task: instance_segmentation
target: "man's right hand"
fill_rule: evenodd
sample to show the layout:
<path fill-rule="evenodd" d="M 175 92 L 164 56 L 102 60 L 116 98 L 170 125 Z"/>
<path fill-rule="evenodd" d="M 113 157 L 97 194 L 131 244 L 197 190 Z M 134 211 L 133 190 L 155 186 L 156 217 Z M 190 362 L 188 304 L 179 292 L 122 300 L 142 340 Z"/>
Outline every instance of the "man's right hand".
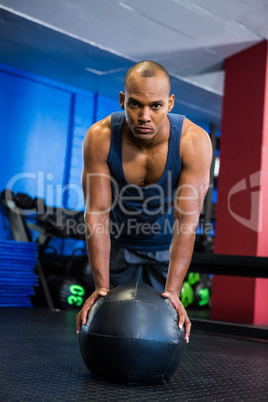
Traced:
<path fill-rule="evenodd" d="M 76 318 L 76 326 L 77 334 L 79 334 L 81 329 L 81 324 L 85 325 L 87 321 L 88 315 L 90 309 L 93 305 L 100 297 L 104 297 L 108 293 L 108 289 L 104 288 L 100 288 L 95 290 L 92 294 L 85 302 L 82 309 L 79 313 Z"/>

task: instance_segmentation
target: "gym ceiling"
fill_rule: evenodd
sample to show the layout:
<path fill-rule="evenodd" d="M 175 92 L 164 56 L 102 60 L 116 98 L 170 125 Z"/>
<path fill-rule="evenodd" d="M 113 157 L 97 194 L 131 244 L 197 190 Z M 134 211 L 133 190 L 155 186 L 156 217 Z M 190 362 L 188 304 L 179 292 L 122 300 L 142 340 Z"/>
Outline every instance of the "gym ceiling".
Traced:
<path fill-rule="evenodd" d="M 268 38 L 268 0 L 74 0 L 0 0 L 0 62 L 14 67 L 77 87 L 117 99 L 127 69 L 135 62 L 146 59 L 154 60 L 164 65 L 171 74 L 173 92 L 176 96 L 175 110 L 193 119 L 220 124 L 224 79 L 224 59 L 263 40 Z"/>

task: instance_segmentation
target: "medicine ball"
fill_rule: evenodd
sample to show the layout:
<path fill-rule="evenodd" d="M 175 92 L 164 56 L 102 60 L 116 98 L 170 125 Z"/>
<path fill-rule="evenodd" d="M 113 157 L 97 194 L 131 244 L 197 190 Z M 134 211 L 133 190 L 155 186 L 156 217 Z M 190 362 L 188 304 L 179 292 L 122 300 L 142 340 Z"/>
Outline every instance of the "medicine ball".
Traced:
<path fill-rule="evenodd" d="M 178 330 L 178 315 L 175 309 L 168 299 L 163 298 L 160 293 L 146 284 L 138 283 L 132 283 L 112 289 L 105 297 L 101 297 L 91 308 L 86 325 L 82 327 L 78 339 L 81 354 L 85 364 L 94 377 L 120 382 L 137 383 L 163 383 L 173 375 L 177 368 L 183 355 L 186 343 L 184 337 L 184 329 Z"/>
<path fill-rule="evenodd" d="M 77 279 L 90 291 L 93 292 L 95 288 L 95 286 L 92 272 L 90 264 L 87 256 L 81 255 L 77 256 L 72 256 L 70 257 L 66 266 L 66 272 L 68 275 Z"/>
<path fill-rule="evenodd" d="M 81 309 L 83 304 L 88 296 L 84 287 L 81 283 L 74 278 L 68 277 L 59 277 L 55 275 L 52 275 L 47 278 L 48 289 L 49 288 L 53 302 L 56 308 L 60 309 L 75 310 Z"/>

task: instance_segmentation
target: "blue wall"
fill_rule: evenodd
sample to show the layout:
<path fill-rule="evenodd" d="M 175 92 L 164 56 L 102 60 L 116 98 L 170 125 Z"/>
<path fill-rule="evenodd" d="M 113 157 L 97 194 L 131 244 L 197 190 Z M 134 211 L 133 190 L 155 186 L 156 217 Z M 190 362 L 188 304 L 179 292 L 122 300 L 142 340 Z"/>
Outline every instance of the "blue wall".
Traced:
<path fill-rule="evenodd" d="M 1 166 L 0 189 L 9 188 L 16 192 L 25 192 L 32 196 L 45 197 L 48 204 L 60 206 L 61 200 L 56 200 L 56 194 L 49 190 L 52 186 L 63 185 L 66 154 L 70 116 L 71 94 L 60 90 L 5 73 L 0 72 L 0 87 L 1 133 L 0 160 Z"/>
<path fill-rule="evenodd" d="M 37 196 L 45 199 L 47 205 L 81 210 L 84 206 L 81 183 L 82 159 L 82 143 L 87 129 L 96 121 L 120 109 L 117 101 L 71 87 L 4 65 L 0 65 L 0 169 L 0 192 L 6 188 L 12 189 L 15 193 L 20 192 L 26 193 L 33 197 Z M 1 207 L 0 214 L 0 239 L 10 238 L 10 231 Z"/>

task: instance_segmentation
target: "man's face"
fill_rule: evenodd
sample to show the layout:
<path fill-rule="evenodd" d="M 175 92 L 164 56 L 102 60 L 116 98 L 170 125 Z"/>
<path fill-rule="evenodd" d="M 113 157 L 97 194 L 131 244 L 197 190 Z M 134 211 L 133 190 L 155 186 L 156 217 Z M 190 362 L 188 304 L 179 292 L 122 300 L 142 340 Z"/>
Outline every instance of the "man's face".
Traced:
<path fill-rule="evenodd" d="M 125 93 L 120 92 L 120 104 L 123 110 L 125 108 L 126 119 L 129 127 L 134 136 L 141 141 L 147 141 L 153 139 L 158 133 L 165 134 L 167 125 L 167 113 L 172 110 L 174 103 L 174 95 L 169 96 L 169 86 L 166 76 L 161 72 L 152 77 L 141 77 L 138 73 L 134 72 L 128 77 Z"/>

